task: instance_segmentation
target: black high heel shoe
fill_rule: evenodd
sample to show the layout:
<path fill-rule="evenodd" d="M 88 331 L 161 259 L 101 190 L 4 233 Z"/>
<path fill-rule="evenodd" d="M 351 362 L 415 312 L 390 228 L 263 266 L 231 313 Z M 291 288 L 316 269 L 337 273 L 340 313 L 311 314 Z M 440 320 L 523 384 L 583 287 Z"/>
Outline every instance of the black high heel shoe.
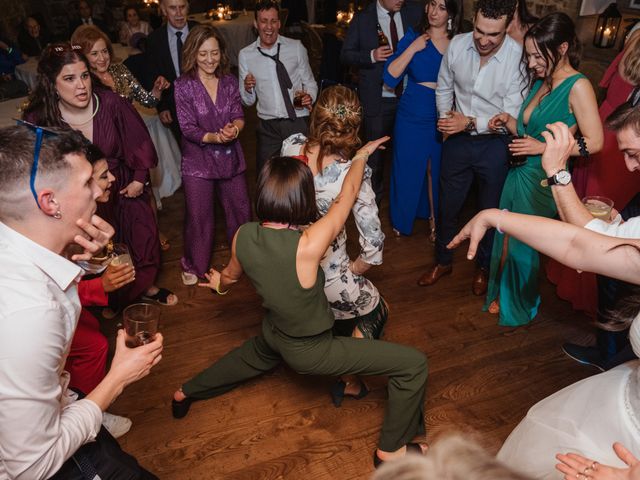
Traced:
<path fill-rule="evenodd" d="M 358 400 L 368 395 L 369 391 L 364 382 L 361 382 L 361 386 L 360 390 L 357 394 L 353 395 L 349 394 L 345 394 L 345 391 L 347 384 L 340 379 L 331 389 L 331 394 L 333 403 L 335 407 L 340 407 L 345 395 L 353 398 Z"/>
<path fill-rule="evenodd" d="M 186 416 L 189 410 L 192 403 L 198 399 L 191 397 L 187 397 L 181 401 L 178 401 L 172 398 L 172 414 L 174 418 L 178 419 L 182 418 Z"/>

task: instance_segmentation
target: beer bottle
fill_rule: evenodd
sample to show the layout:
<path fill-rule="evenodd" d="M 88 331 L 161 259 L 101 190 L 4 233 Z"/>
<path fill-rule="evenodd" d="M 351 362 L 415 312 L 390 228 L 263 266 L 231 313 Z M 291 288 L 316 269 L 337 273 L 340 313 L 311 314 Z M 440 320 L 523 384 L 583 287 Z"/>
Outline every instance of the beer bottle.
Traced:
<path fill-rule="evenodd" d="M 389 41 L 387 37 L 384 33 L 379 23 L 377 23 L 377 29 L 378 43 L 379 47 L 385 46 L 389 46 Z"/>

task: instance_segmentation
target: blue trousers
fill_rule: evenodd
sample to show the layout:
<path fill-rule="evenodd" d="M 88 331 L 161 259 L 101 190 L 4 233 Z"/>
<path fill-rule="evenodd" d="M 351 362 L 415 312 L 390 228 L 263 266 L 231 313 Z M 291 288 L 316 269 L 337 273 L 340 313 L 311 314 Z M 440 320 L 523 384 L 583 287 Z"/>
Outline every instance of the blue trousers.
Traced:
<path fill-rule="evenodd" d="M 453 252 L 445 247 L 459 231 L 458 217 L 474 179 L 478 184 L 478 210 L 498 207 L 501 194 L 508 170 L 508 145 L 510 138 L 505 135 L 490 134 L 473 136 L 465 133 L 450 136 L 443 144 L 440 177 L 440 190 L 439 213 L 436 224 L 437 231 L 436 252 L 436 261 L 442 265 L 450 265 L 453 260 Z M 476 260 L 479 267 L 489 270 L 494 231 L 490 230 L 479 244 Z"/>

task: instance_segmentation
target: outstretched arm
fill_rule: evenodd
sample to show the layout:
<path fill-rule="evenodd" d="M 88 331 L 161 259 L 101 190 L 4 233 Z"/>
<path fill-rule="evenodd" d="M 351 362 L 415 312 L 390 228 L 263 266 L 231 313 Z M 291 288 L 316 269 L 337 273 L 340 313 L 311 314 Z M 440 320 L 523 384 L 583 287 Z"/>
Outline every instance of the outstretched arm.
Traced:
<path fill-rule="evenodd" d="M 601 274 L 633 283 L 640 284 L 640 241 L 606 236 L 576 226 L 542 217 L 512 213 L 504 210 L 490 209 L 479 213 L 460 231 L 448 246 L 448 248 L 455 248 L 465 240 L 470 240 L 467 258 L 474 258 L 479 243 L 489 228 L 496 228 L 508 235 L 516 238 L 542 253 L 572 268 Z"/>

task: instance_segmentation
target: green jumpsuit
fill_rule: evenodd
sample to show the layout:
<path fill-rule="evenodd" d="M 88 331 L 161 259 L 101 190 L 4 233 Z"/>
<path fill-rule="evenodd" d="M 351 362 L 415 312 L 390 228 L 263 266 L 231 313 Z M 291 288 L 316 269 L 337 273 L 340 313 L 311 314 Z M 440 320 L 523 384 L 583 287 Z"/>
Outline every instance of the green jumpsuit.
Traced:
<path fill-rule="evenodd" d="M 210 398 L 229 391 L 245 381 L 273 369 L 283 360 L 299 374 L 338 376 L 347 374 L 388 376 L 388 402 L 378 447 L 384 451 L 397 450 L 424 432 L 423 406 L 425 385 L 427 377 L 427 361 L 425 355 L 413 348 L 382 341 L 333 336 L 332 329 L 334 319 L 324 293 L 324 275 L 320 267 L 314 287 L 304 288 L 299 283 L 296 268 L 296 256 L 300 235 L 298 230 L 266 228 L 257 223 L 247 223 L 239 229 L 236 242 L 236 256 L 262 298 L 266 312 L 262 325 L 262 334 L 249 340 L 223 357 L 183 385 L 183 392 L 189 397 L 200 399 Z"/>

